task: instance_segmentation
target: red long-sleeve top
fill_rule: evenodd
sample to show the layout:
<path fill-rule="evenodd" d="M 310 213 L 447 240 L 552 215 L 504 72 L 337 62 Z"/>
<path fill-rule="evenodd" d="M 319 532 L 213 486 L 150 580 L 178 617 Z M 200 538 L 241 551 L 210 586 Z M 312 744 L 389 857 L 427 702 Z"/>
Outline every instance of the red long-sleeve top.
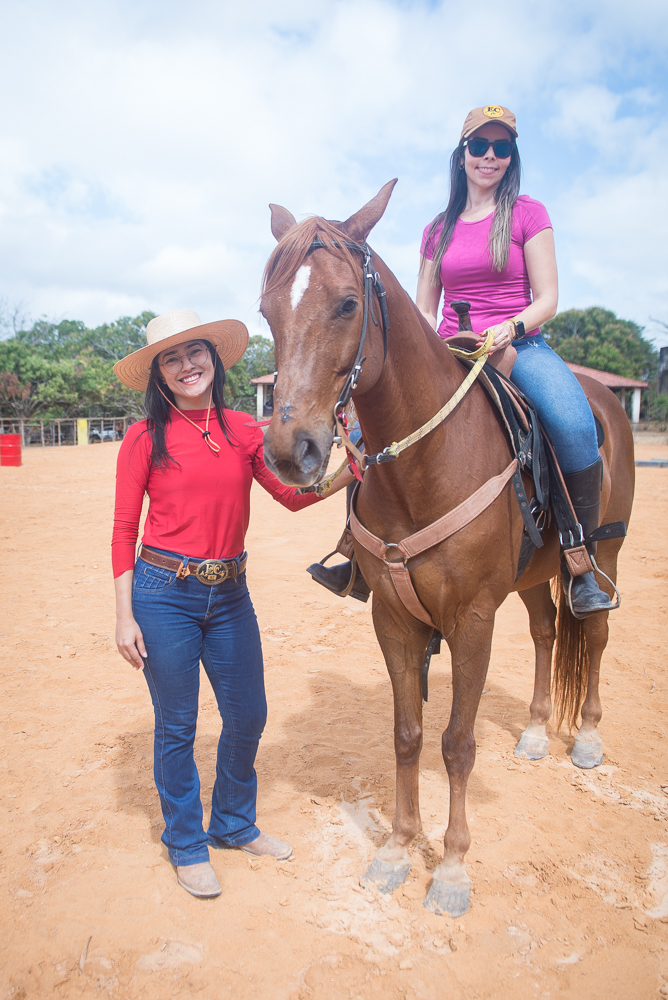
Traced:
<path fill-rule="evenodd" d="M 299 495 L 295 488 L 284 485 L 266 468 L 263 455 L 263 434 L 259 428 L 247 425 L 253 420 L 247 413 L 227 410 L 229 443 L 212 412 L 210 424 L 212 436 L 221 447 L 218 454 L 213 453 L 196 429 L 176 412 L 166 426 L 165 435 L 168 451 L 178 464 L 160 468 L 151 467 L 152 439 L 145 420 L 129 426 L 119 452 L 117 466 L 115 511 L 112 541 L 112 561 L 114 578 L 133 568 L 144 493 L 149 495 L 149 508 L 142 541 L 148 546 L 195 558 L 230 559 L 242 553 L 250 515 L 250 491 L 253 478 L 282 505 L 295 512 L 320 500 L 315 494 Z M 207 410 L 188 411 L 188 415 L 204 432 Z"/>

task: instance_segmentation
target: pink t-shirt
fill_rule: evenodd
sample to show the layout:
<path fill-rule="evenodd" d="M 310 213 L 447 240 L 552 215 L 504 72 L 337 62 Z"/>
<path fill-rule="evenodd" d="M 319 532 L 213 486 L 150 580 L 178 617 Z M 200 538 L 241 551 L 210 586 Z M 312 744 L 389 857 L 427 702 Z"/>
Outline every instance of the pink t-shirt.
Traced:
<path fill-rule="evenodd" d="M 444 296 L 443 319 L 438 328 L 438 334 L 444 339 L 458 332 L 458 317 L 450 305 L 451 301 L 464 300 L 471 302 L 470 312 L 473 330 L 479 332 L 516 315 L 532 302 L 531 293 L 524 255 L 524 245 L 539 232 L 552 226 L 544 205 L 525 195 L 518 197 L 513 210 L 513 223 L 508 266 L 501 272 L 494 272 L 487 246 L 493 215 L 476 222 L 457 221 L 450 244 L 442 260 L 440 274 Z M 428 225 L 423 234 L 421 253 L 432 261 L 442 226 L 438 225 L 431 239 L 427 241 Z M 531 334 L 538 334 L 540 329 L 534 329 Z"/>

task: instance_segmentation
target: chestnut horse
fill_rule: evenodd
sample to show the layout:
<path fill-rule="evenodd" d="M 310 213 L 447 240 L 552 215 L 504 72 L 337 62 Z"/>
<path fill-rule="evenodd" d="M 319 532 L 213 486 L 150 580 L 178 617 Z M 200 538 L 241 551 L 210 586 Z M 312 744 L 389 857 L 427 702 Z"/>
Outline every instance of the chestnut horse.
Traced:
<path fill-rule="evenodd" d="M 607 612 L 576 621 L 561 599 L 558 618 L 549 582 L 559 574 L 560 550 L 554 527 L 544 532 L 544 543 L 516 582 L 523 521 L 513 489 L 508 484 L 483 514 L 443 542 L 410 560 L 409 568 L 417 596 L 451 649 L 453 706 L 441 746 L 450 786 L 449 818 L 442 857 L 424 905 L 436 912 L 459 916 L 468 909 L 470 881 L 463 862 L 471 841 L 464 810 L 467 783 L 475 758 L 474 723 L 487 672 L 496 611 L 511 591 L 518 591 L 527 608 L 536 655 L 534 692 L 529 723 L 518 748 L 523 755 L 538 758 L 548 752 L 545 725 L 551 714 L 551 660 L 557 636 L 554 687 L 559 718 L 582 719 L 575 743 L 580 766 L 593 766 L 603 759 L 597 726 L 602 714 L 598 691 L 600 660 L 608 638 Z M 285 484 L 312 486 L 325 475 L 335 432 L 333 410 L 352 367 L 361 336 L 364 298 L 361 256 L 352 244 L 363 245 L 385 210 L 395 182 L 388 183 L 374 199 L 342 224 L 314 217 L 298 224 L 286 209 L 272 205 L 272 232 L 279 242 L 265 269 L 261 309 L 273 333 L 278 374 L 274 392 L 274 413 L 265 438 L 265 461 Z M 368 468 L 357 496 L 356 511 L 361 524 L 388 543 L 396 543 L 440 518 L 506 467 L 513 455 L 500 416 L 477 381 L 447 420 L 393 461 Z M 362 371 L 353 396 L 368 455 L 410 434 L 436 414 L 463 381 L 464 369 L 427 323 L 389 269 L 374 253 L 371 260 L 385 287 L 390 323 L 386 354 L 378 301 L 369 320 Z M 376 855 L 364 879 L 387 893 L 404 881 L 410 868 L 409 845 L 421 829 L 418 796 L 418 765 L 422 742 L 421 668 L 432 630 L 408 612 L 398 597 L 385 563 L 355 542 L 355 555 L 373 594 L 373 623 L 393 686 L 396 804 L 391 836 Z M 580 380 L 605 433 L 601 522 L 629 521 L 634 478 L 633 440 L 625 412 L 612 392 L 592 379 Z M 598 542 L 598 565 L 614 582 L 621 539 Z M 531 494 L 531 477 L 524 477 L 526 491 Z"/>

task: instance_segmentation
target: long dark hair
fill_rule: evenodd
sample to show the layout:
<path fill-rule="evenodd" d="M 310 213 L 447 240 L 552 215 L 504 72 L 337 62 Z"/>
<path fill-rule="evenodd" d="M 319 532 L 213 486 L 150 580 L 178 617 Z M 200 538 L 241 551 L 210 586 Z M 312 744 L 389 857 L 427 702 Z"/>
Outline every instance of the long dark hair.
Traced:
<path fill-rule="evenodd" d="M 508 263 L 512 231 L 512 212 L 520 190 L 521 164 L 517 146 L 513 141 L 510 163 L 495 193 L 496 205 L 489 236 L 488 247 L 493 269 L 497 272 L 503 271 Z M 433 284 L 439 284 L 442 259 L 451 241 L 456 222 L 466 206 L 467 196 L 467 175 L 461 163 L 465 155 L 464 139 L 452 153 L 450 164 L 450 194 L 446 210 L 435 218 L 428 229 L 428 241 L 433 238 L 438 226 L 443 225 L 435 250 L 430 278 Z M 424 256 L 420 266 L 421 275 L 428 265 Z"/>
<path fill-rule="evenodd" d="M 170 463 L 178 467 L 177 461 L 168 453 L 165 438 L 165 427 L 172 420 L 173 410 L 166 400 L 165 396 L 176 406 L 176 402 L 173 394 L 166 384 L 162 385 L 157 355 L 153 360 L 144 402 L 144 407 L 147 417 L 147 429 L 152 439 L 151 465 L 165 469 Z M 224 367 L 213 346 L 208 340 L 202 340 L 214 361 L 214 371 L 212 401 L 218 422 L 227 441 L 229 442 L 229 425 L 225 415 L 224 389 L 226 380 Z"/>

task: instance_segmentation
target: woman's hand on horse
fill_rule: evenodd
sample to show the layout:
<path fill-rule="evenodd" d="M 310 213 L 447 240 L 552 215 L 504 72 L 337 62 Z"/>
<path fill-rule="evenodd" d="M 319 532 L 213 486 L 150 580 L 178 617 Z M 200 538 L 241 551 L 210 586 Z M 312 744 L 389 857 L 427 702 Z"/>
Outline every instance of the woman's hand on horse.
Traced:
<path fill-rule="evenodd" d="M 491 327 L 479 334 L 477 341 L 478 345 L 482 345 L 488 332 L 491 331 L 494 333 L 494 340 L 489 353 L 493 353 L 506 347 L 512 342 L 514 334 L 514 324 L 510 321 L 505 321 L 502 323 Z"/>
<path fill-rule="evenodd" d="M 127 620 L 117 619 L 116 632 L 116 644 L 119 652 L 123 658 L 138 670 L 143 669 L 144 665 L 142 658 L 147 655 L 141 630 L 134 618 Z"/>

